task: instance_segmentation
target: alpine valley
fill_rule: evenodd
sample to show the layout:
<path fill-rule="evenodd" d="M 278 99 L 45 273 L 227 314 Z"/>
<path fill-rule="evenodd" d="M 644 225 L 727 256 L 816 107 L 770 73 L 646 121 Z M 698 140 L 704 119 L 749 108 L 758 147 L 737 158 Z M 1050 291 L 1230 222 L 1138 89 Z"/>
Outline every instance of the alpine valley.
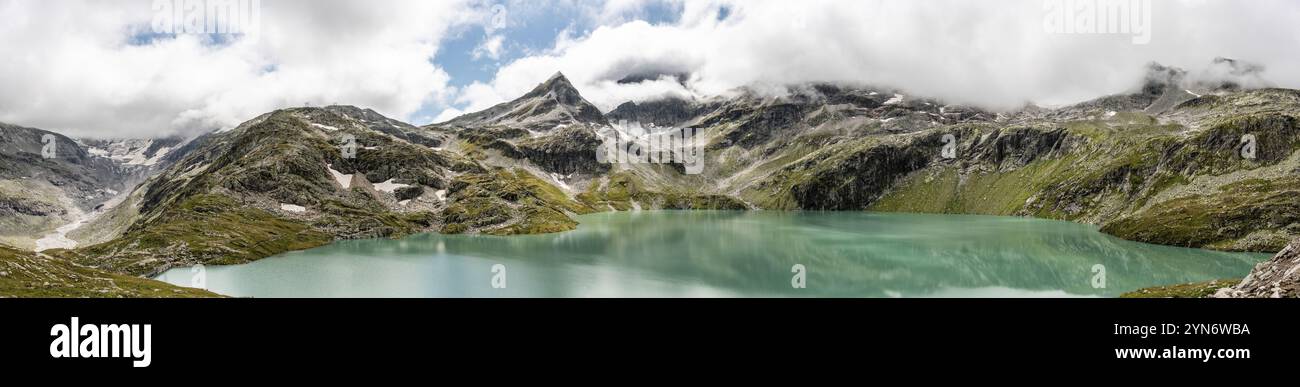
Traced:
<path fill-rule="evenodd" d="M 1192 83 L 1182 70 L 1152 64 L 1145 82 L 1130 92 L 1057 108 L 1029 107 L 998 113 L 869 85 L 795 84 L 778 96 L 745 89 L 720 97 L 629 102 L 603 113 L 558 73 L 521 98 L 442 123 L 417 127 L 360 107 L 342 106 L 289 108 L 266 113 L 233 128 L 188 139 L 78 140 L 37 129 L 0 124 L 0 242 L 11 246 L 0 249 L 0 296 L 216 296 L 147 279 L 177 266 L 238 264 L 349 239 L 398 238 L 420 233 L 514 235 L 565 232 L 579 226 L 575 215 L 614 211 L 673 210 L 863 211 L 1034 217 L 1096 225 L 1104 233 L 1133 241 L 1236 252 L 1285 252 L 1231 290 L 1228 282 L 1136 291 L 1136 296 L 1297 296 L 1296 245 L 1286 248 L 1300 230 L 1300 90 L 1243 88 L 1232 83 Z M 704 145 L 704 172 L 688 175 L 681 164 L 623 164 L 599 162 L 597 153 L 605 139 L 695 127 Z M 56 136 L 57 158 L 41 156 L 47 133 Z"/>

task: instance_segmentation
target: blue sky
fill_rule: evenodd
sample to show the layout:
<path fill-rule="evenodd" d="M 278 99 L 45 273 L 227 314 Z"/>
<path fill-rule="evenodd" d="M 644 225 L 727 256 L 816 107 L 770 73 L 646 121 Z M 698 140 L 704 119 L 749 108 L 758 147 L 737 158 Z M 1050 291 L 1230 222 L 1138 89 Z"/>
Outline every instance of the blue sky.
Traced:
<path fill-rule="evenodd" d="M 438 53 L 431 61 L 450 75 L 452 86 L 464 86 L 476 81 L 489 82 L 501 65 L 531 54 L 544 52 L 554 47 L 558 37 L 565 32 L 577 37 L 588 35 L 597 26 L 598 21 L 590 15 L 591 9 L 565 2 L 549 2 L 539 1 L 530 6 L 512 5 L 506 9 L 505 26 L 496 32 L 504 36 L 505 48 L 500 57 L 496 59 L 485 57 L 474 58 L 473 52 L 489 37 L 486 26 L 477 25 L 460 28 L 443 41 Z M 655 24 L 675 22 L 680 16 L 680 7 L 666 3 L 649 3 L 632 17 Z M 505 5 L 499 1 L 492 5 Z"/>
<path fill-rule="evenodd" d="M 595 2 L 549 1 L 529 1 L 507 4 L 503 2 L 491 2 L 484 7 L 490 9 L 495 5 L 501 5 L 505 11 L 504 27 L 491 31 L 489 25 L 473 25 L 456 28 L 441 42 L 438 53 L 430 61 L 451 76 L 449 86 L 460 88 L 477 82 L 488 83 L 492 81 L 500 67 L 521 58 L 546 52 L 554 48 L 558 38 L 564 34 L 577 38 L 589 35 L 601 22 L 595 15 L 601 7 Z M 680 17 L 681 5 L 666 1 L 647 3 L 627 15 L 628 19 L 643 20 L 652 24 L 675 23 Z M 484 55 L 475 55 L 475 51 L 492 35 L 501 35 L 503 39 L 502 49 L 497 59 Z M 452 106 L 426 106 L 411 116 L 417 118 L 428 118 L 437 116 L 442 110 L 448 107 L 463 109 L 465 104 L 452 104 Z"/>

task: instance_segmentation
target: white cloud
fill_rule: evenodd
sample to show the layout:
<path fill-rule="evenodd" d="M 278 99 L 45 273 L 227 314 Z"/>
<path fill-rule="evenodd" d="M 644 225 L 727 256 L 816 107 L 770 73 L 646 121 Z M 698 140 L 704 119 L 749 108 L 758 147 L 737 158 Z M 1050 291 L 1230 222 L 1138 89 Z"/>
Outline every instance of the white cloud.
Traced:
<path fill-rule="evenodd" d="M 1129 35 L 1062 35 L 1045 33 L 1043 0 L 978 1 L 970 0 L 608 0 L 603 2 L 506 0 L 506 14 L 493 13 L 494 0 L 421 1 L 263 0 L 261 39 L 214 45 L 192 34 L 131 45 L 132 32 L 149 31 L 153 1 L 0 0 L 0 122 L 57 130 L 80 137 L 145 137 L 231 126 L 276 108 L 337 103 L 368 107 L 396 118 L 422 122 L 451 103 L 456 105 L 433 119 L 479 110 L 523 94 L 558 70 L 568 75 L 588 99 L 607 110 L 627 100 L 647 100 L 669 95 L 715 96 L 742 86 L 779 91 L 784 85 L 814 81 L 865 83 L 903 88 L 909 92 L 1002 109 L 1031 101 L 1054 105 L 1127 90 L 1139 81 L 1145 64 L 1152 61 L 1186 68 L 1198 76 L 1222 74 L 1209 60 L 1220 55 L 1264 65 L 1262 78 L 1282 87 L 1300 87 L 1300 30 L 1292 26 L 1300 17 L 1300 2 L 1277 0 L 1238 1 L 1220 0 L 1155 1 L 1151 44 L 1134 46 Z M 506 20 L 505 29 L 522 28 L 555 10 L 572 15 L 574 31 L 562 31 L 549 49 L 518 48 L 494 31 L 473 54 L 499 59 L 507 47 L 535 53 L 502 66 L 491 81 L 450 88 L 448 74 L 430 62 L 450 28 Z M 680 13 L 675 24 L 652 24 L 638 20 L 663 3 Z M 650 79 L 636 84 L 616 83 L 630 76 Z M 684 83 L 660 75 L 690 74 Z"/>
<path fill-rule="evenodd" d="M 524 93 L 558 69 L 568 75 L 588 99 L 606 110 L 628 100 L 645 100 L 668 94 L 718 95 L 745 85 L 773 91 L 790 84 L 818 81 L 871 84 L 905 89 L 910 93 L 996 108 L 1013 108 L 1028 102 L 1059 105 L 1136 88 L 1148 63 L 1154 61 L 1203 73 L 1214 57 L 1225 56 L 1262 64 L 1268 69 L 1263 77 L 1282 87 L 1300 87 L 1300 52 L 1300 30 L 1293 26 L 1300 17 L 1300 3 L 1284 1 L 1154 1 L 1150 44 L 1133 45 L 1133 35 L 1073 35 L 1048 33 L 1044 29 L 1044 2 L 1040 0 L 984 1 L 952 0 L 905 1 L 877 0 L 832 1 L 704 0 L 683 2 L 680 21 L 672 25 L 653 25 L 640 21 L 623 22 L 609 15 L 626 14 L 641 1 L 616 1 L 594 6 L 602 16 L 617 20 L 578 38 L 562 34 L 551 51 L 517 60 L 502 67 L 490 83 L 468 86 L 458 98 L 470 112 Z M 662 80 L 631 85 L 614 83 L 626 76 L 653 74 L 691 73 L 686 87 Z M 719 11 L 725 7 L 729 16 L 720 20 Z"/>
<path fill-rule="evenodd" d="M 494 35 L 484 39 L 483 43 L 476 47 L 472 54 L 475 60 L 485 57 L 495 60 L 500 58 L 504 45 L 504 36 L 500 35 Z"/>
<path fill-rule="evenodd" d="M 452 108 L 447 108 L 438 115 L 431 120 L 427 120 L 428 122 L 439 123 L 449 121 L 466 113 L 458 109 Z"/>
<path fill-rule="evenodd" d="M 448 75 L 430 63 L 446 30 L 454 24 L 471 21 L 478 16 L 461 1 L 262 1 L 261 34 L 256 43 L 244 38 L 224 45 L 205 44 L 199 35 L 180 35 L 141 45 L 130 45 L 132 31 L 150 31 L 153 1 L 144 0 L 129 2 L 0 0 L 0 117 L 0 121 L 60 131 L 75 136 L 104 137 L 147 137 L 233 126 L 264 112 L 284 107 L 340 103 L 368 107 L 403 120 L 423 107 L 447 98 Z"/>

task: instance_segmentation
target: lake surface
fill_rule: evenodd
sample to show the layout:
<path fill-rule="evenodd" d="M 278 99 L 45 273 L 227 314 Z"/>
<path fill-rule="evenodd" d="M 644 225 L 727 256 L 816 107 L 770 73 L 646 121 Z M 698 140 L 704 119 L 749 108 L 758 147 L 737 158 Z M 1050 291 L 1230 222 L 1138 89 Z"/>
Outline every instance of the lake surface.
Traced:
<path fill-rule="evenodd" d="M 239 266 L 206 266 L 201 272 L 208 289 L 222 294 L 245 297 L 1112 297 L 1142 287 L 1242 277 L 1268 255 L 1229 253 L 1151 245 L 1123 240 L 1099 233 L 1094 227 L 1075 223 L 1011 217 L 893 214 L 850 212 L 760 212 L 663 211 L 582 215 L 578 230 L 557 234 L 507 237 L 423 234 L 400 240 L 345 241 L 310 250 L 288 253 Z M 175 268 L 157 278 L 175 284 L 189 287 L 200 271 L 195 268 Z M 795 265 L 802 265 L 804 288 L 794 288 Z M 1103 282 L 1094 270 L 1105 267 Z"/>

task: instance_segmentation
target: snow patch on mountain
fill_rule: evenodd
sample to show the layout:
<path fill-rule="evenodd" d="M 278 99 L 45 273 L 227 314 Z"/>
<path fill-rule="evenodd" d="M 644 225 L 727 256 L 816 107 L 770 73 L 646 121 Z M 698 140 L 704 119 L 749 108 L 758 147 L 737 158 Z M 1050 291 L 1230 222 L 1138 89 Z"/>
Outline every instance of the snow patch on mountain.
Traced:
<path fill-rule="evenodd" d="M 174 149 L 178 147 L 178 141 L 143 139 L 124 139 L 122 140 L 82 140 L 89 154 L 99 157 L 107 158 L 121 165 L 134 166 L 155 166 Z"/>
<path fill-rule="evenodd" d="M 157 150 L 153 156 L 143 162 L 142 165 L 149 166 L 155 165 L 173 149 L 170 147 L 162 147 Z"/>
<path fill-rule="evenodd" d="M 337 183 L 345 189 L 350 189 L 351 187 L 352 174 L 344 174 L 332 168 L 332 164 L 327 164 L 327 168 L 330 173 L 333 177 Z"/>
<path fill-rule="evenodd" d="M 74 221 L 57 228 L 54 232 L 35 241 L 37 252 L 53 249 L 72 249 L 78 247 L 78 242 L 68 237 L 70 233 L 92 222 L 110 209 L 115 207 L 124 201 L 128 195 L 118 195 L 98 206 L 92 213 L 86 213 L 82 211 L 65 197 L 61 199 L 68 205 L 68 212 L 74 216 Z M 118 192 L 111 190 L 105 190 L 116 194 Z"/>
<path fill-rule="evenodd" d="M 70 206 L 68 212 L 76 214 L 73 222 L 57 228 L 55 232 L 35 241 L 37 252 L 55 249 L 71 249 L 77 247 L 77 241 L 68 238 L 67 234 L 81 227 L 91 219 L 91 215 L 83 213 L 74 206 Z"/>
<path fill-rule="evenodd" d="M 411 185 L 396 183 L 394 182 L 394 178 L 389 180 L 381 183 L 377 183 L 373 185 L 376 190 L 389 193 L 394 193 L 397 189 L 409 187 Z"/>
<path fill-rule="evenodd" d="M 572 189 L 567 183 L 563 182 L 566 177 L 557 173 L 549 173 L 550 176 L 556 184 L 557 186 L 565 191 L 572 191 Z"/>

